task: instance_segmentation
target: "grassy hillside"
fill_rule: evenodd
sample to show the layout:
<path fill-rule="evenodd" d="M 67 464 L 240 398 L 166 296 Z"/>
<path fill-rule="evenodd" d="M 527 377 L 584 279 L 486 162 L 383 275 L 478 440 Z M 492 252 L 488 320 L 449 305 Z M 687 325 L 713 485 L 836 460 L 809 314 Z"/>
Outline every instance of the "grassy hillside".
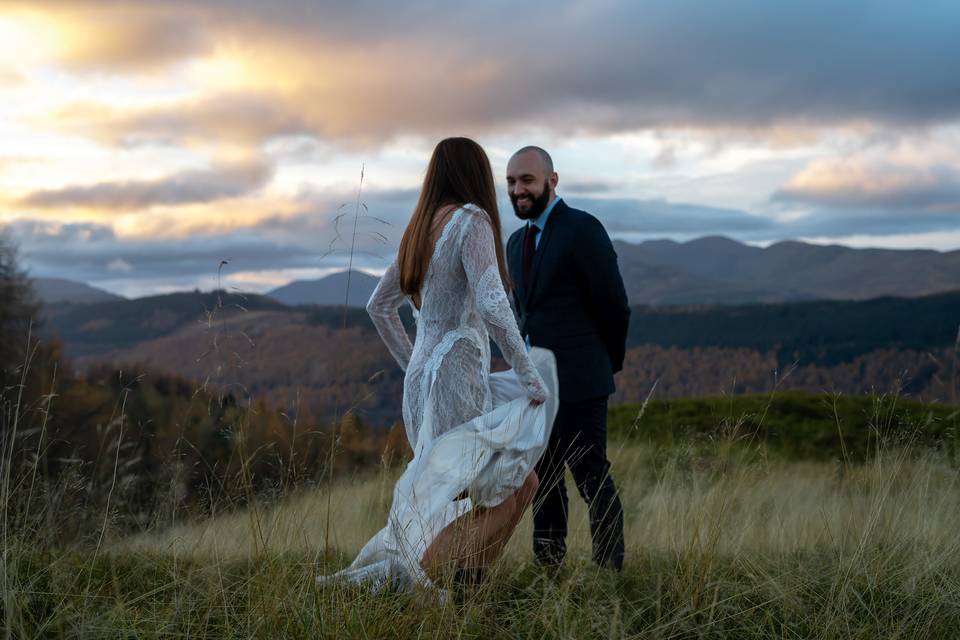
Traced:
<path fill-rule="evenodd" d="M 505 556 L 480 588 L 455 592 L 444 601 L 431 592 L 401 593 L 348 585 L 317 588 L 313 577 L 343 567 L 384 520 L 396 471 L 386 469 L 339 482 L 329 496 L 322 490 L 301 491 L 277 503 L 129 538 L 113 538 L 108 527 L 101 543 L 84 548 L 42 549 L 14 537 L 4 557 L 4 627 L 15 636 L 140 636 L 334 638 L 607 638 L 611 637 L 740 638 L 953 638 L 960 623 L 960 513 L 954 508 L 960 498 L 955 467 L 934 453 L 915 459 L 891 451 L 860 465 L 758 461 L 735 455 L 691 458 L 683 445 L 667 455 L 643 445 L 614 440 L 611 450 L 625 508 L 628 562 L 622 575 L 598 570 L 589 564 L 588 528 L 582 502 L 572 496 L 570 551 L 565 568 L 556 574 L 542 572 L 530 563 L 528 515 L 511 541 Z M 328 516 L 334 553 L 324 556 Z"/>
<path fill-rule="evenodd" d="M 645 406 L 631 404 L 611 407 L 608 430 L 613 436 L 668 447 L 682 443 L 709 448 L 724 446 L 759 449 L 790 459 L 803 460 L 844 459 L 865 460 L 879 448 L 906 446 L 939 449 L 956 459 L 960 422 L 960 409 L 953 406 L 920 402 L 889 396 L 849 396 L 780 392 L 775 394 L 732 397 L 698 398 L 652 401 Z"/>
<path fill-rule="evenodd" d="M 273 456 L 267 436 L 296 443 L 296 426 L 257 407 L 228 419 L 188 412 L 160 437 L 141 438 L 145 430 L 160 428 L 163 408 L 179 414 L 171 399 L 191 394 L 168 384 L 87 385 L 43 395 L 28 389 L 26 405 L 3 404 L 0 461 L 2 629 L 7 637 L 185 637 L 566 638 L 620 637 L 741 638 L 954 637 L 960 622 L 960 513 L 953 409 L 891 398 L 834 398 L 786 393 L 770 397 L 711 398 L 619 407 L 611 411 L 609 451 L 625 511 L 628 563 L 617 575 L 591 567 L 587 511 L 571 486 L 570 549 L 566 566 L 556 574 L 542 571 L 530 563 L 530 518 L 525 518 L 502 558 L 479 589 L 456 589 L 443 599 L 434 592 L 403 593 L 351 585 L 317 588 L 314 577 L 341 569 L 385 522 L 398 472 L 396 441 L 382 456 L 364 449 L 355 430 L 341 429 L 335 463 L 352 462 L 354 467 L 333 476 L 308 472 L 303 483 L 272 482 L 256 456 Z M 90 474 L 69 457 L 57 405 L 80 407 L 77 395 L 98 407 Z M 184 430 L 211 422 L 241 425 L 242 431 L 217 429 L 220 459 Z M 150 501 L 134 500 L 144 458 L 163 461 Z M 199 510 L 183 508 L 194 496 L 175 478 L 199 470 L 211 476 Z M 188 457 L 163 455 L 163 441 L 191 451 Z M 236 491 L 216 491 L 217 482 L 231 483 Z M 50 464 L 64 465 L 58 473 L 48 474 Z"/>

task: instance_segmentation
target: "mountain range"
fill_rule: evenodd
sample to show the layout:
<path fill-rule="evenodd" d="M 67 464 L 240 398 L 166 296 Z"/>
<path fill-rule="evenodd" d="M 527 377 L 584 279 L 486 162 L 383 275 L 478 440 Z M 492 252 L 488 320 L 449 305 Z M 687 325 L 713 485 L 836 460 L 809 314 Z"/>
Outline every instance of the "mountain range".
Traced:
<path fill-rule="evenodd" d="M 769 303 L 823 299 L 844 300 L 861 300 L 884 296 L 912 297 L 960 288 L 960 251 L 945 252 L 926 250 L 858 249 L 835 245 L 824 246 L 794 241 L 779 242 L 764 248 L 747 245 L 724 237 L 713 236 L 682 243 L 669 240 L 656 240 L 635 244 L 618 241 L 614 242 L 630 305 L 729 304 Z M 296 281 L 268 292 L 267 296 L 291 305 L 309 304 L 326 305 L 343 304 L 346 288 L 346 271 L 319 279 Z M 350 283 L 349 306 L 364 306 L 375 286 L 378 278 L 354 270 Z"/>
<path fill-rule="evenodd" d="M 857 249 L 836 245 L 824 246 L 794 241 L 779 242 L 763 248 L 746 245 L 724 237 L 713 236 L 682 243 L 669 240 L 656 240 L 635 244 L 614 242 L 631 304 L 741 304 L 755 302 L 780 302 L 818 299 L 861 300 L 884 296 L 912 297 L 960 288 L 960 251 L 942 252 L 929 250 Z"/>
<path fill-rule="evenodd" d="M 380 278 L 354 270 L 335 273 L 319 279 L 294 281 L 284 286 L 269 291 L 264 295 L 288 305 L 342 305 L 346 297 L 348 306 L 365 306 Z M 344 295 L 349 291 L 349 296 Z"/>
<path fill-rule="evenodd" d="M 614 241 L 630 305 L 741 304 L 787 302 L 822 299 L 833 300 L 861 300 L 884 296 L 910 297 L 960 289 L 960 251 L 941 252 L 929 250 L 858 249 L 835 245 L 824 246 L 794 241 L 779 242 L 764 248 L 747 245 L 724 237 L 712 236 L 681 243 L 669 240 L 652 240 L 636 244 Z M 349 306 L 363 307 L 377 283 L 377 277 L 355 270 L 350 274 L 349 293 L 347 298 L 347 272 L 340 272 L 316 280 L 298 280 L 265 293 L 267 297 L 287 305 L 343 305 L 345 298 Z M 52 279 L 37 279 L 39 297 L 47 303 L 87 303 L 122 299 L 81 283 Z"/>

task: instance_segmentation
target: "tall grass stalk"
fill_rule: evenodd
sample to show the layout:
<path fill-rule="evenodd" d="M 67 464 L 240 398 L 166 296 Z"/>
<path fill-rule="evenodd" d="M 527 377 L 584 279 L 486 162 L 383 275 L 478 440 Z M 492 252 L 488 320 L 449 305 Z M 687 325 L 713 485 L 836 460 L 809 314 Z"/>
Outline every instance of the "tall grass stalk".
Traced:
<path fill-rule="evenodd" d="M 342 312 L 342 329 L 346 330 L 349 302 L 350 286 L 360 213 L 362 191 L 365 174 L 365 165 L 362 164 L 353 215 L 353 229 L 350 243 L 347 278 L 347 282 Z M 333 421 L 331 427 L 331 441 L 329 450 L 328 471 L 328 482 L 332 483 L 335 464 L 339 432 L 339 424 L 340 420 L 339 411 L 341 403 L 340 392 L 340 385 L 336 384 L 336 398 Z M 327 504 L 327 517 L 325 522 L 324 551 L 325 556 L 329 556 L 331 549 L 329 544 L 330 534 L 330 504 Z M 339 366 L 334 377 L 339 381 Z"/>

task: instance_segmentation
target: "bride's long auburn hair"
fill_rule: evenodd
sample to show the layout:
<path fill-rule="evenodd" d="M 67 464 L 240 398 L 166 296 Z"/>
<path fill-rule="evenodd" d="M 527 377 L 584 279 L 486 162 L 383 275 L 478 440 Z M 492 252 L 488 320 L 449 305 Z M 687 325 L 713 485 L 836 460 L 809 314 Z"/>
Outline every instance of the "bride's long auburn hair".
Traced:
<path fill-rule="evenodd" d="M 430 230 L 437 211 L 448 205 L 460 206 L 472 202 L 487 211 L 492 226 L 497 264 L 504 285 L 508 290 L 511 285 L 505 262 L 500 220 L 493 177 L 489 159 L 480 145 L 471 139 L 463 137 L 452 137 L 440 141 L 435 148 L 429 162 L 419 199 L 400 243 L 398 258 L 401 291 L 409 295 L 417 294 L 420 290 L 428 268 L 432 250 L 430 239 Z"/>

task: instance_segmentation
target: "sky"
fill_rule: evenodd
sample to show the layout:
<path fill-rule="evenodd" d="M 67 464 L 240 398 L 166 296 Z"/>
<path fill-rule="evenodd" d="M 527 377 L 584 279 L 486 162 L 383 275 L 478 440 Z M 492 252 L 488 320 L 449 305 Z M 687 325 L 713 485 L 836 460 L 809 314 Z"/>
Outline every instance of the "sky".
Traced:
<path fill-rule="evenodd" d="M 603 0 L 412 2 L 254 0 L 135 2 L 49 0 L 42 3 L 0 2 L 0 224 L 18 245 L 31 276 L 72 278 L 130 297 L 222 285 L 260 293 L 295 279 L 322 277 L 352 265 L 376 274 L 392 259 L 415 201 L 433 145 L 445 136 L 467 135 L 484 145 L 500 183 L 501 215 L 508 232 L 519 226 L 505 195 L 505 166 L 514 149 L 534 143 L 551 151 L 559 177 L 558 193 L 569 203 L 599 217 L 612 237 L 632 242 L 720 235 L 763 246 L 786 239 L 864 247 L 960 249 L 960 2 L 673 0 L 647 2 Z"/>

